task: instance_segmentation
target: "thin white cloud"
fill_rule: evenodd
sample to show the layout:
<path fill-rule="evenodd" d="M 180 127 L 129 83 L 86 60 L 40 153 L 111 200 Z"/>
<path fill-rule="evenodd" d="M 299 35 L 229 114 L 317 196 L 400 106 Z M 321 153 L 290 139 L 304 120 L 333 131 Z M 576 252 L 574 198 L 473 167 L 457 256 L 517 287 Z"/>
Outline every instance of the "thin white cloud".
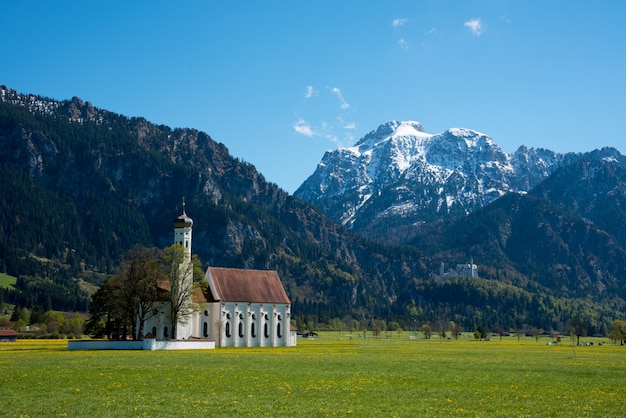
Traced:
<path fill-rule="evenodd" d="M 346 109 L 350 108 L 350 106 L 346 101 L 343 96 L 340 89 L 336 87 L 332 87 L 334 88 L 331 88 L 331 92 L 336 95 L 340 103 L 340 108 L 342 109 Z"/>
<path fill-rule="evenodd" d="M 355 140 L 352 132 L 356 129 L 356 123 L 344 120 L 343 115 L 355 110 L 347 103 L 341 91 L 338 87 L 327 87 L 322 91 L 317 91 L 314 87 L 309 85 L 305 91 L 305 100 L 317 95 L 328 96 L 316 104 L 324 106 L 324 103 L 328 104 L 327 98 L 334 95 L 339 102 L 339 108 L 322 110 L 322 114 L 315 115 L 316 111 L 321 109 L 313 107 L 307 109 L 308 116 L 300 115 L 298 111 L 294 112 L 295 119 L 292 123 L 293 131 L 297 134 L 310 138 L 318 138 L 330 142 L 336 147 L 344 147 L 351 146 Z M 336 113 L 333 119 L 325 119 L 333 113 Z"/>
<path fill-rule="evenodd" d="M 464 26 L 468 28 L 474 36 L 479 36 L 483 33 L 483 28 L 482 23 L 480 18 L 475 18 L 477 19 L 471 19 L 465 22 L 464 21 Z"/>
<path fill-rule="evenodd" d="M 423 50 L 429 50 L 431 47 L 431 42 L 435 39 L 439 37 L 439 33 L 435 27 L 433 27 L 427 31 L 423 33 L 423 37 L 420 43 L 421 46 Z"/>
<path fill-rule="evenodd" d="M 404 25 L 408 20 L 407 18 L 397 18 L 392 21 L 392 26 L 395 27 L 399 27 Z"/>
<path fill-rule="evenodd" d="M 398 42 L 398 45 L 403 49 L 408 50 L 409 48 L 409 46 L 407 42 L 404 38 L 400 38 Z"/>
<path fill-rule="evenodd" d="M 296 133 L 309 137 L 313 137 L 314 133 L 309 123 L 303 119 L 299 119 L 298 121 L 294 123 L 293 127 Z"/>
<path fill-rule="evenodd" d="M 354 122 L 347 122 L 340 116 L 339 115 L 336 119 L 338 123 L 342 126 L 343 129 L 347 130 L 351 130 L 356 129 L 356 123 Z"/>
<path fill-rule="evenodd" d="M 310 98 L 318 95 L 318 91 L 314 89 L 314 87 L 310 85 L 306 87 L 306 89 L 305 98 L 308 99 Z"/>

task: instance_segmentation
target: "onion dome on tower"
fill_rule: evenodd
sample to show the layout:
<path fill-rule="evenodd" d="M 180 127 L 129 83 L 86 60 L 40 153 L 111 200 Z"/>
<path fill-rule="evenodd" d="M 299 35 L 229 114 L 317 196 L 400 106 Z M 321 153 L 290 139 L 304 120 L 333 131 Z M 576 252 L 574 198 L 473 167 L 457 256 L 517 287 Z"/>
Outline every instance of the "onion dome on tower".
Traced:
<path fill-rule="evenodd" d="M 185 256 L 187 260 L 191 260 L 191 248 L 192 232 L 193 220 L 186 214 L 185 209 L 185 204 L 183 199 L 182 211 L 181 215 L 174 219 L 174 243 L 179 244 L 183 246 L 185 250 Z"/>
<path fill-rule="evenodd" d="M 174 227 L 177 228 L 183 228 L 187 227 L 189 228 L 193 226 L 193 220 L 186 214 L 185 209 L 185 203 L 183 202 L 181 215 L 174 219 Z"/>

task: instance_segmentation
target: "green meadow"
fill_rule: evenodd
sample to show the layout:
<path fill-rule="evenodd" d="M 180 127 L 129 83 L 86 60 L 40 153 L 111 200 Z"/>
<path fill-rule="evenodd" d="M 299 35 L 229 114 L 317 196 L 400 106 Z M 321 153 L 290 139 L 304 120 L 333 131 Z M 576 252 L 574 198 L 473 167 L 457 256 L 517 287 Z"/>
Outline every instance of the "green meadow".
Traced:
<path fill-rule="evenodd" d="M 13 289 L 16 283 L 17 279 L 16 277 L 8 275 L 9 274 L 4 273 L 0 273 L 0 287 L 9 288 L 9 289 Z"/>
<path fill-rule="evenodd" d="M 623 416 L 626 412 L 626 348 L 608 344 L 588 346 L 572 346 L 569 339 L 561 345 L 546 345 L 547 339 L 539 339 L 507 337 L 490 341 L 422 339 L 412 340 L 405 334 L 391 338 L 363 339 L 328 333 L 315 340 L 298 340 L 298 346 L 287 348 L 232 348 L 203 351 L 67 351 L 67 341 L 23 341 L 0 344 L 0 415 L 14 417 L 85 417 L 244 416 L 279 417 L 371 416 L 388 417 L 445 416 L 489 417 L 500 416 Z"/>

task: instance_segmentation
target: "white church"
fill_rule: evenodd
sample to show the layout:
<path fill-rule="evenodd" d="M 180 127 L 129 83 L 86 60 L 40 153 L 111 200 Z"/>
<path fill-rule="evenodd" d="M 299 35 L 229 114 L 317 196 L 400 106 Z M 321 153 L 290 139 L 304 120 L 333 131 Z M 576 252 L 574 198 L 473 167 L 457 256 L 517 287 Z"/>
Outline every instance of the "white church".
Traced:
<path fill-rule="evenodd" d="M 187 291 L 190 299 L 185 302 L 192 313 L 177 320 L 174 336 L 171 329 L 171 317 L 169 304 L 162 302 L 156 307 L 156 314 L 148 319 L 144 325 L 145 338 L 160 340 L 213 340 L 216 346 L 257 347 L 296 346 L 296 330 L 291 325 L 290 301 L 276 271 L 210 267 L 206 270 L 204 287 L 199 283 L 193 283 L 191 277 L 181 276 L 179 286 Z M 183 271 L 191 262 L 191 249 L 193 221 L 185 212 L 184 202 L 182 212 L 174 221 L 174 242 L 183 246 L 185 253 L 185 261 L 179 270 Z M 202 287 L 209 290 L 203 291 Z"/>

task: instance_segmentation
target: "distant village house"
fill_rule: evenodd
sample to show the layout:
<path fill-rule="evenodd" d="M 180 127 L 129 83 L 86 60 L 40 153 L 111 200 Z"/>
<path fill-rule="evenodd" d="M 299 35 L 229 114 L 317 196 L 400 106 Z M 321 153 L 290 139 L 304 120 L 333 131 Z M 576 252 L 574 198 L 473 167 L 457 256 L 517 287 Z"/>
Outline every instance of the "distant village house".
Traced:
<path fill-rule="evenodd" d="M 14 330 L 0 330 L 0 343 L 3 342 L 16 342 L 18 333 Z"/>

